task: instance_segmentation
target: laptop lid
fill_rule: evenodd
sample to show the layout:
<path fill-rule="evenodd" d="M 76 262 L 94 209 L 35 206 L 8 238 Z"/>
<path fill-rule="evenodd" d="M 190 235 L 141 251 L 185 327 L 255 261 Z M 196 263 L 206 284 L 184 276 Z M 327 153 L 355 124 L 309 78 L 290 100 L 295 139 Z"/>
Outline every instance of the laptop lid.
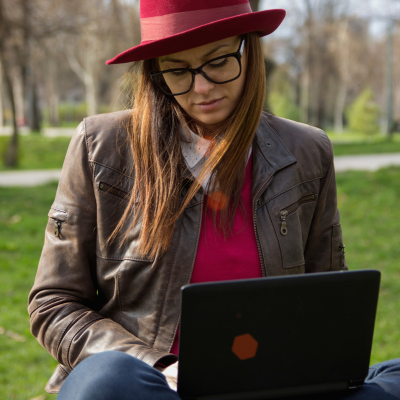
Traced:
<path fill-rule="evenodd" d="M 265 399 L 344 389 L 362 384 L 368 372 L 380 281 L 380 272 L 372 270 L 330 272 L 289 276 L 191 284 L 181 287 L 181 314 L 179 348 L 178 393 L 182 399 Z"/>

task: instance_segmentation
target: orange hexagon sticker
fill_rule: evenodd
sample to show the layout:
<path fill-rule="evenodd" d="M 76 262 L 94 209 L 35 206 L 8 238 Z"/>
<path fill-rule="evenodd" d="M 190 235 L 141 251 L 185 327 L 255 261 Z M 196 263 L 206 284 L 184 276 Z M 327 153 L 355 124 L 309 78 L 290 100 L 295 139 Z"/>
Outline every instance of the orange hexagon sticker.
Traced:
<path fill-rule="evenodd" d="M 258 346 L 258 342 L 250 334 L 246 333 L 246 334 L 235 336 L 232 348 L 232 352 L 241 360 L 252 358 L 256 355 L 257 350 Z"/>

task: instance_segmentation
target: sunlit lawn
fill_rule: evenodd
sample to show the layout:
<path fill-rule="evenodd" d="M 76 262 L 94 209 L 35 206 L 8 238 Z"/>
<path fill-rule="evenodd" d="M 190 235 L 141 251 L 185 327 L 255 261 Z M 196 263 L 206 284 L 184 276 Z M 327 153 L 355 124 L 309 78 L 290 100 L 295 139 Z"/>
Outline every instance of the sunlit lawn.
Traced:
<path fill-rule="evenodd" d="M 350 171 L 345 173 L 337 174 L 338 196 L 338 201 L 344 233 L 344 241 L 346 245 L 346 257 L 350 269 L 357 269 L 368 268 L 379 269 L 382 273 L 381 289 L 372 356 L 372 364 L 387 359 L 400 357 L 400 243 L 399 223 L 400 219 L 400 168 L 389 168 L 373 172 Z"/>
<path fill-rule="evenodd" d="M 0 375 L 1 399 L 29 399 L 45 394 L 43 388 L 56 363 L 30 334 L 28 315 L 26 309 L 28 292 L 32 286 L 43 243 L 47 214 L 55 193 L 56 184 L 32 188 L 0 188 L 0 268 L 1 272 L 0 287 L 0 326 L 6 331 L 0 335 Z M 361 172 L 349 172 L 337 175 L 339 204 L 346 247 L 346 256 L 350 269 L 375 268 L 382 271 L 382 284 L 371 363 L 375 363 L 391 358 L 400 357 L 400 236 L 398 228 L 400 217 L 400 168 L 392 168 L 379 171 L 375 173 Z M 47 399 L 56 397 L 47 395 Z"/>
<path fill-rule="evenodd" d="M 67 137 L 61 137 L 51 138 L 42 136 L 38 134 L 33 134 L 25 136 L 19 136 L 18 169 L 26 170 L 27 169 L 58 169 L 62 167 L 63 161 L 71 138 Z M 4 156 L 11 137 L 6 136 L 0 136 L 0 170 L 7 170 L 4 166 Z"/>
<path fill-rule="evenodd" d="M 55 195 L 56 185 L 52 184 L 43 187 L 6 189 L 0 187 L 0 294 L 0 326 L 5 332 L 0 335 L 0 398 L 6 400 L 13 399 L 28 400 L 44 393 L 43 386 L 57 364 L 29 333 L 29 319 L 27 311 L 27 296 L 33 282 L 44 239 L 44 229 L 47 219 L 47 213 Z M 22 337 L 13 335 L 14 332 Z M 55 399 L 56 396 L 47 396 Z"/>
<path fill-rule="evenodd" d="M 32 134 L 19 137 L 19 164 L 17 168 L 22 170 L 31 169 L 54 169 L 61 168 L 70 139 L 67 137 L 61 137 L 51 138 L 42 136 L 38 134 Z M 391 142 L 381 135 L 368 136 L 352 132 L 346 132 L 340 135 L 328 131 L 328 134 L 334 144 L 334 151 L 336 156 L 344 155 L 359 154 L 384 153 L 400 152 L 400 134 L 395 134 Z M 0 171 L 5 170 L 3 159 L 10 139 L 8 136 L 0 136 Z"/>
<path fill-rule="evenodd" d="M 332 141 L 336 143 L 368 143 L 379 142 L 386 138 L 386 136 L 382 134 L 378 133 L 372 134 L 365 134 L 358 132 L 350 130 L 345 129 L 342 133 L 337 133 L 334 131 L 329 129 L 325 129 L 325 131 Z M 400 135 L 397 133 L 391 137 L 396 141 L 400 142 Z"/>

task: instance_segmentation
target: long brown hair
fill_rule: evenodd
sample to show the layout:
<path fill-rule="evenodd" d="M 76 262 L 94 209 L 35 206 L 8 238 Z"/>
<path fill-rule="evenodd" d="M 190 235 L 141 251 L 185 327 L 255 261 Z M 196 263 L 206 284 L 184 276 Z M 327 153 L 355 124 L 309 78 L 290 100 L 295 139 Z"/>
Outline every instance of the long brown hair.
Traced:
<path fill-rule="evenodd" d="M 208 173 L 215 179 L 210 192 L 218 195 L 212 200 L 221 206 L 209 208 L 212 215 L 214 227 L 221 229 L 225 238 L 232 233 L 235 212 L 238 206 L 244 212 L 241 196 L 241 191 L 244 179 L 247 155 L 260 119 L 265 99 L 266 87 L 265 68 L 260 38 L 256 32 L 246 34 L 245 50 L 247 57 L 246 81 L 243 95 L 235 111 L 212 133 L 216 139 L 211 155 L 204 164 L 201 175 L 193 181 L 182 200 L 182 176 L 186 167 L 181 154 L 179 129 L 180 125 L 187 125 L 202 136 L 205 131 L 196 122 L 190 119 L 173 97 L 167 96 L 151 81 L 150 73 L 158 71 L 157 58 L 134 63 L 126 75 L 131 92 L 131 116 L 127 129 L 132 152 L 135 179 L 129 202 L 121 219 L 108 240 L 113 240 L 121 230 L 128 218 L 134 214 L 129 229 L 124 233 L 123 241 L 134 225 L 141 221 L 138 250 L 140 254 L 153 257 L 166 251 L 170 245 L 176 221 L 199 189 Z M 227 207 L 223 202 L 227 198 Z"/>

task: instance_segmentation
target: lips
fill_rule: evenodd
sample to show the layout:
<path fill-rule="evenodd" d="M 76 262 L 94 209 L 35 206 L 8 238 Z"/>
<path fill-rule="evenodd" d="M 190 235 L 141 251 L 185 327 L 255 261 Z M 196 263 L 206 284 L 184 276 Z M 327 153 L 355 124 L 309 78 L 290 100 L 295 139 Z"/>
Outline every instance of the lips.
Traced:
<path fill-rule="evenodd" d="M 195 103 L 198 105 L 208 105 L 213 103 L 221 99 L 217 99 L 207 102 Z"/>
<path fill-rule="evenodd" d="M 210 102 L 204 102 L 195 104 L 198 109 L 204 112 L 212 111 L 219 107 L 222 102 L 225 99 L 223 98 L 219 98 L 221 99 L 217 99 Z"/>

